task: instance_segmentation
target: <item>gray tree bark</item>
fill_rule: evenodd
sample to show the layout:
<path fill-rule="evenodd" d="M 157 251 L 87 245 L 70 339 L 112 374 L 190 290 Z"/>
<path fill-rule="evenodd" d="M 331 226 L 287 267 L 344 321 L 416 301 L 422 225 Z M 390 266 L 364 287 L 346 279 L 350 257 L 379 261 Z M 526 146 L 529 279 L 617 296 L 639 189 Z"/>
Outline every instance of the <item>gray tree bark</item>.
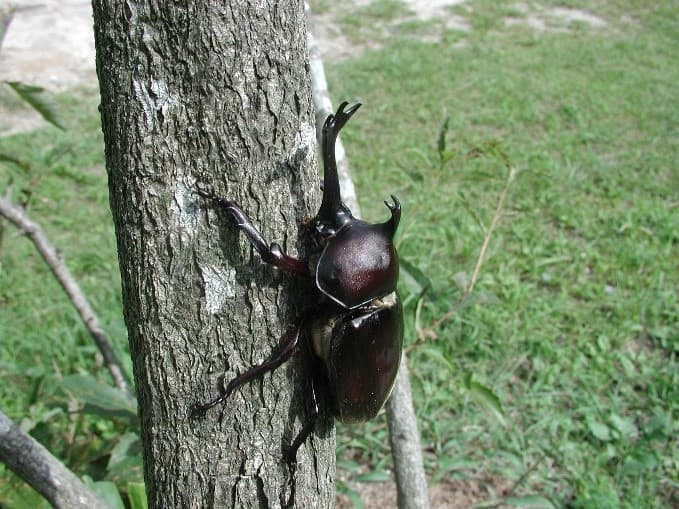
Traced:
<path fill-rule="evenodd" d="M 289 444 L 306 420 L 304 399 L 305 359 L 300 354 L 274 372 L 237 390 L 223 407 L 210 411 L 204 419 L 189 419 L 190 407 L 219 395 L 221 377 L 230 378 L 267 358 L 302 307 L 305 283 L 265 265 L 225 214 L 193 193 L 197 181 L 212 187 L 216 193 L 239 202 L 268 240 L 279 241 L 288 254 L 304 253 L 298 225 L 315 211 L 319 201 L 313 114 L 306 53 L 306 32 L 302 2 L 242 1 L 161 2 L 148 0 L 93 0 L 98 70 L 111 206 L 116 228 L 125 312 L 137 387 L 145 461 L 145 477 L 150 507 L 330 507 L 334 500 L 334 429 L 326 417 L 298 454 L 299 466 L 292 477 L 282 458 L 282 446 Z"/>
<path fill-rule="evenodd" d="M 106 504 L 87 488 L 84 483 L 44 447 L 10 420 L 4 413 L 0 411 L 0 461 L 28 483 L 37 491 L 48 500 L 53 507 L 59 509 L 106 509 Z"/>

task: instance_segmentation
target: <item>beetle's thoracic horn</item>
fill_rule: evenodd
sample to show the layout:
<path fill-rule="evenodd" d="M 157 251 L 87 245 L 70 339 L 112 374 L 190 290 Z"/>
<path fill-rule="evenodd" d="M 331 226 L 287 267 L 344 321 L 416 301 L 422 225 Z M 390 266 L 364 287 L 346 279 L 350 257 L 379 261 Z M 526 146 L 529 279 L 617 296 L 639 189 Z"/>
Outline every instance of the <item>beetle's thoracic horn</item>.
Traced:
<path fill-rule="evenodd" d="M 390 232 L 392 237 L 395 234 L 400 221 L 401 211 L 401 205 L 399 201 L 395 195 L 391 195 L 391 197 L 393 204 L 386 201 L 384 203 L 389 209 L 391 213 L 391 217 L 383 224 L 385 228 Z"/>
<path fill-rule="evenodd" d="M 342 128 L 361 105 L 359 102 L 351 106 L 346 110 L 344 109 L 349 103 L 343 102 L 339 107 L 336 113 L 327 117 L 322 130 L 322 153 L 324 168 L 323 199 L 317 217 L 328 220 L 334 217 L 341 207 L 341 199 L 335 152 L 335 145 L 338 134 Z"/>

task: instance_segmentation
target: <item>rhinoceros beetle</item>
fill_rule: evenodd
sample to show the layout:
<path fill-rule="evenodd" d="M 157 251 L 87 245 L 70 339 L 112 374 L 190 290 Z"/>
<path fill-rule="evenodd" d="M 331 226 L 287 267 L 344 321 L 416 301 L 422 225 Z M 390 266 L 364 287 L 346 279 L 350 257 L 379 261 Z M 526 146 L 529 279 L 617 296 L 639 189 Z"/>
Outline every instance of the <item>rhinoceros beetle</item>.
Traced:
<path fill-rule="evenodd" d="M 200 415 L 226 400 L 232 392 L 252 379 L 276 368 L 290 358 L 297 348 L 301 336 L 305 338 L 317 361 L 313 367 L 308 400 L 310 419 L 287 450 L 289 460 L 294 461 L 298 449 L 312 431 L 319 413 L 317 386 L 324 381 L 329 390 L 333 415 L 344 423 L 361 422 L 375 417 L 390 395 L 400 362 L 403 338 L 403 312 L 397 288 L 399 265 L 393 238 L 399 223 L 401 208 L 398 199 L 392 195 L 393 203 L 385 202 L 392 215 L 385 223 L 370 224 L 353 217 L 350 210 L 341 200 L 335 153 L 335 143 L 339 132 L 361 105 L 357 104 L 345 109 L 348 103 L 343 102 L 334 115 L 328 115 L 322 130 L 322 154 L 324 166 L 323 195 L 320 209 L 307 228 L 315 250 L 305 261 L 286 255 L 278 243 L 268 244 L 238 205 L 198 186 L 195 193 L 214 202 L 230 214 L 264 261 L 286 271 L 315 279 L 316 293 L 310 300 L 315 302 L 296 327 L 284 335 L 276 352 L 266 362 L 253 367 L 231 380 L 217 399 L 193 407 L 192 415 Z"/>

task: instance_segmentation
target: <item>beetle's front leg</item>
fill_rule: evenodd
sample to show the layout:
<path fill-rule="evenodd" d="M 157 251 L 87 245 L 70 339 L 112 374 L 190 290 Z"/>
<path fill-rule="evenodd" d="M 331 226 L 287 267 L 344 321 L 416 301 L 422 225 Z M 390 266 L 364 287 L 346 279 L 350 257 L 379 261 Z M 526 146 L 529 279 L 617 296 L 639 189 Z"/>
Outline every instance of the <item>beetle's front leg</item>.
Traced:
<path fill-rule="evenodd" d="M 283 337 L 277 349 L 269 359 L 261 364 L 250 368 L 230 381 L 225 388 L 223 394 L 208 403 L 195 405 L 190 412 L 192 417 L 202 416 L 210 409 L 226 401 L 232 392 L 251 380 L 268 372 L 274 370 L 290 358 L 295 351 L 298 343 L 301 332 L 302 325 L 301 324 L 294 329 L 289 330 Z"/>
<path fill-rule="evenodd" d="M 286 254 L 278 243 L 267 243 L 261 234 L 253 224 L 239 205 L 235 202 L 217 196 L 213 193 L 196 186 L 196 193 L 200 196 L 211 200 L 217 203 L 225 209 L 234 219 L 237 227 L 245 233 L 256 250 L 264 261 L 284 270 L 301 275 L 309 275 L 309 270 L 306 262 Z"/>

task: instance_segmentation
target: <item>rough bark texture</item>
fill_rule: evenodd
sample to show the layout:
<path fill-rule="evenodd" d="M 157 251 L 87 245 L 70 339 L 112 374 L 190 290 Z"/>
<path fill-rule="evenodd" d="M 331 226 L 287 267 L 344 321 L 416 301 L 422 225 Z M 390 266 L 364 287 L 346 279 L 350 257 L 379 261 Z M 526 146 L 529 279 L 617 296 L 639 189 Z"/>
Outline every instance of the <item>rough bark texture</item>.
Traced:
<path fill-rule="evenodd" d="M 12 422 L 4 413 L 0 412 L 0 461 L 28 483 L 49 501 L 54 508 L 75 509 L 82 508 L 95 509 L 105 509 L 106 505 L 93 494 L 78 477 L 77 477 L 46 449 Z"/>
<path fill-rule="evenodd" d="M 192 192 L 197 181 L 212 187 L 216 193 L 239 202 L 268 241 L 278 241 L 291 255 L 301 251 L 298 224 L 315 211 L 318 201 L 313 112 L 308 73 L 303 6 L 301 2 L 243 1 L 164 2 L 121 0 L 94 0 L 95 35 L 111 205 L 116 226 L 125 312 L 137 386 L 145 459 L 145 474 L 150 507 L 329 507 L 334 497 L 334 430 L 326 418 L 298 453 L 299 467 L 291 480 L 281 449 L 292 440 L 306 419 L 304 402 L 305 358 L 298 355 L 277 371 L 236 391 L 222 409 L 215 409 L 202 419 L 189 419 L 190 406 L 218 396 L 222 376 L 228 379 L 266 358 L 302 307 L 305 284 L 262 263 L 248 243 L 224 214 Z"/>

